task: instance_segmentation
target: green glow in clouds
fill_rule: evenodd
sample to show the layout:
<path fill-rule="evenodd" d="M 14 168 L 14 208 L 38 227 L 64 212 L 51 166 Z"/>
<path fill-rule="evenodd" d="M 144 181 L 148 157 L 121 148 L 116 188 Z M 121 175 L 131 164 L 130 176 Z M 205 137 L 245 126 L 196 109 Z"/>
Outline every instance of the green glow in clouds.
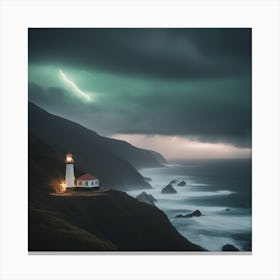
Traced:
<path fill-rule="evenodd" d="M 65 73 L 60 69 L 59 71 L 60 75 L 65 82 L 70 85 L 73 90 L 80 96 L 84 98 L 88 101 L 90 100 L 90 96 L 84 92 L 72 81 L 67 77 Z"/>

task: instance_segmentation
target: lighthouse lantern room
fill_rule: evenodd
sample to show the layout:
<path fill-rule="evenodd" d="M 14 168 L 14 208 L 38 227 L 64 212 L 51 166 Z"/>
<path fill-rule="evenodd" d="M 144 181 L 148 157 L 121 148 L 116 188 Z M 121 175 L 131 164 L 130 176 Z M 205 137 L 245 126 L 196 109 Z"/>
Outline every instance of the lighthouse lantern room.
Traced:
<path fill-rule="evenodd" d="M 67 152 L 65 161 L 66 165 L 66 169 L 65 180 L 66 188 L 74 188 L 75 186 L 74 166 L 74 162 L 73 155 L 71 153 L 68 153 Z"/>

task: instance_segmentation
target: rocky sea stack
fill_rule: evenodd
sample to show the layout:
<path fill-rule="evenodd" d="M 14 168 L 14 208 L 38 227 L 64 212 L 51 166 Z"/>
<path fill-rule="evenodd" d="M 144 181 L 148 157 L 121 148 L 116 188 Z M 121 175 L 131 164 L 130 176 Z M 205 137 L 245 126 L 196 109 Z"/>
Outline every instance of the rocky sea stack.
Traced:
<path fill-rule="evenodd" d="M 166 194 L 177 193 L 177 191 L 173 188 L 171 184 L 170 183 L 160 191 L 162 192 L 160 193 Z"/>
<path fill-rule="evenodd" d="M 178 183 L 177 186 L 186 186 L 187 185 L 185 181 L 182 181 Z"/>
<path fill-rule="evenodd" d="M 199 210 L 195 210 L 195 211 L 189 214 L 184 215 L 180 214 L 175 216 L 177 218 L 185 218 L 200 217 L 202 215 L 200 211 Z"/>
<path fill-rule="evenodd" d="M 235 247 L 236 246 L 229 244 L 227 244 L 222 247 L 222 251 L 239 251 L 239 249 Z"/>

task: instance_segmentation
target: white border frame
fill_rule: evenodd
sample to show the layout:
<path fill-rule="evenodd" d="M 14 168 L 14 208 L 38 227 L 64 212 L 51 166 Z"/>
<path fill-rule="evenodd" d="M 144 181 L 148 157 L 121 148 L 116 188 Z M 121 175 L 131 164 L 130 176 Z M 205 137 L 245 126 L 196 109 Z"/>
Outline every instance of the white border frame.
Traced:
<path fill-rule="evenodd" d="M 279 2 L 270 0 L 218 1 L 116 1 L 18 1 L 1 1 L 1 151 L 1 198 L 0 275 L 1 279 L 159 279 L 267 279 L 280 279 L 279 259 L 279 204 L 279 95 Z M 27 245 L 27 32 L 28 27 L 253 27 L 253 215 L 253 255 L 246 255 L 124 255 L 28 255 Z M 15 177 L 23 184 L 12 188 L 9 184 L 9 178 Z"/>

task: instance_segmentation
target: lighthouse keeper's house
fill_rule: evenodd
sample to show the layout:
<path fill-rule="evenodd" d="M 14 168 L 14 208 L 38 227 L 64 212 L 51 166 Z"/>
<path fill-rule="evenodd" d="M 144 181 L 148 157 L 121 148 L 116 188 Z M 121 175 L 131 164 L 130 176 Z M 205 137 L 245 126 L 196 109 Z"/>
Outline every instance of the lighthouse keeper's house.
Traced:
<path fill-rule="evenodd" d="M 89 173 L 87 173 L 77 178 L 76 179 L 76 186 L 79 187 L 96 188 L 100 187 L 99 186 L 99 180 L 95 177 Z"/>

